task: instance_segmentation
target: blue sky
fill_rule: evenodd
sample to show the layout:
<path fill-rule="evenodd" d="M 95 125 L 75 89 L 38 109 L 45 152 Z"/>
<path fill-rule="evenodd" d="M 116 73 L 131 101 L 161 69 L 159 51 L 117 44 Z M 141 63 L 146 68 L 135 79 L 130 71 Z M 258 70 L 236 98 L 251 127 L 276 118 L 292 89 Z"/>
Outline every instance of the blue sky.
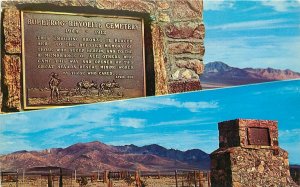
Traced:
<path fill-rule="evenodd" d="M 19 150 L 39 150 L 56 147 L 65 147 L 80 142 L 100 141 L 107 144 L 116 145 L 134 144 L 141 146 L 155 143 L 170 148 L 185 150 L 195 148 L 201 149 L 208 153 L 218 148 L 218 137 L 217 122 L 238 118 L 278 120 L 279 124 L 279 138 L 280 146 L 289 151 L 291 163 L 300 164 L 299 156 L 300 152 L 300 80 L 293 80 L 229 88 L 161 96 L 85 105 L 66 108 L 52 109 L 4 115 L 0 115 L 0 155 Z"/>
<path fill-rule="evenodd" d="M 258 1 L 208 0 L 204 0 L 204 20 L 206 27 L 206 32 L 205 45 L 206 51 L 204 61 L 206 63 L 214 61 L 222 61 L 232 66 L 243 68 L 247 67 L 262 68 L 271 67 L 281 69 L 289 69 L 300 72 L 300 0 L 262 0 Z"/>

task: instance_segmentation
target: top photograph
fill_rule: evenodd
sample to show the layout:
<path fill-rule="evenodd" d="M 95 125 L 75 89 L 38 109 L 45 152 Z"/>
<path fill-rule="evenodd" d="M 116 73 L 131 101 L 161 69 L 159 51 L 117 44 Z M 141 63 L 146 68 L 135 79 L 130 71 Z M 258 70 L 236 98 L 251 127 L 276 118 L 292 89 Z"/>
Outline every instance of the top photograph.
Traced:
<path fill-rule="evenodd" d="M 218 0 L 212 1 L 204 0 L 160 0 L 156 1 L 146 0 L 44 0 L 1 1 L 1 44 L 0 113 L 18 112 L 35 109 L 42 109 L 108 101 L 220 88 L 273 81 L 300 78 L 300 55 L 298 51 L 300 44 L 300 8 L 300 1 L 232 1 Z"/>

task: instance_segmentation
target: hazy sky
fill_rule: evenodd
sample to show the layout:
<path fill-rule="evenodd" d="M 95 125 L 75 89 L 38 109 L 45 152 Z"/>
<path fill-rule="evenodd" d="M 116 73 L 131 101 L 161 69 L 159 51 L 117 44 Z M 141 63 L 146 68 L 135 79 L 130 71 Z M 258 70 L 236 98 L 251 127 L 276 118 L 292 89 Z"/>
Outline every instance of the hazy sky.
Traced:
<path fill-rule="evenodd" d="M 280 146 L 289 152 L 291 162 L 300 164 L 299 156 L 300 152 L 300 80 L 297 81 L 286 81 L 231 88 L 178 94 L 156 97 L 152 97 L 79 106 L 67 108 L 51 109 L 5 115 L 0 115 L 0 154 L 21 150 L 38 150 L 57 147 L 66 147 L 79 142 L 101 141 L 107 144 L 118 145 L 133 144 L 141 146 L 155 143 L 165 147 L 183 150 L 198 148 L 208 153 L 218 148 L 218 137 L 217 122 L 238 118 L 247 118 L 279 120 L 279 138 Z"/>
<path fill-rule="evenodd" d="M 271 67 L 281 69 L 289 69 L 300 72 L 300 0 L 266 0 L 256 1 L 208 0 L 204 0 L 204 20 L 206 27 L 206 31 L 205 46 L 206 50 L 205 57 L 205 63 L 213 61 L 222 61 L 232 66 L 243 68 L 248 67 L 264 68 Z"/>

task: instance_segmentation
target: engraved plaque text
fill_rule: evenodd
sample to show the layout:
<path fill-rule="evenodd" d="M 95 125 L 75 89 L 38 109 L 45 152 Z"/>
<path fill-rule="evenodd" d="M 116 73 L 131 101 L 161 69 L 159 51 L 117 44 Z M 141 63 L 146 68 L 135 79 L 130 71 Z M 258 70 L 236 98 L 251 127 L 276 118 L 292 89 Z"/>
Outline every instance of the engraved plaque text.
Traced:
<path fill-rule="evenodd" d="M 22 11 L 23 63 L 23 76 L 24 108 L 35 108 L 73 104 L 88 103 L 126 98 L 145 96 L 145 77 L 144 42 L 144 27 L 142 18 L 101 15 L 78 14 L 51 12 L 27 11 Z"/>

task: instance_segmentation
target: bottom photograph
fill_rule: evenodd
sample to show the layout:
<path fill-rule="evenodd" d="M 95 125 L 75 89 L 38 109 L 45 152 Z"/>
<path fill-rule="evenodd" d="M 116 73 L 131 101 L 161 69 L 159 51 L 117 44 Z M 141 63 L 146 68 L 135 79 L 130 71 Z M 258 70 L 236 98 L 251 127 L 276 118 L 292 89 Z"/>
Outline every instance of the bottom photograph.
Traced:
<path fill-rule="evenodd" d="M 0 187 L 86 187 L 90 186 L 101 187 L 189 187 L 232 186 L 300 186 L 300 180 L 300 107 L 300 80 L 291 80 L 229 88 L 169 95 L 93 104 L 80 105 L 72 107 L 42 110 L 11 114 L 1 114 L 0 119 Z"/>

